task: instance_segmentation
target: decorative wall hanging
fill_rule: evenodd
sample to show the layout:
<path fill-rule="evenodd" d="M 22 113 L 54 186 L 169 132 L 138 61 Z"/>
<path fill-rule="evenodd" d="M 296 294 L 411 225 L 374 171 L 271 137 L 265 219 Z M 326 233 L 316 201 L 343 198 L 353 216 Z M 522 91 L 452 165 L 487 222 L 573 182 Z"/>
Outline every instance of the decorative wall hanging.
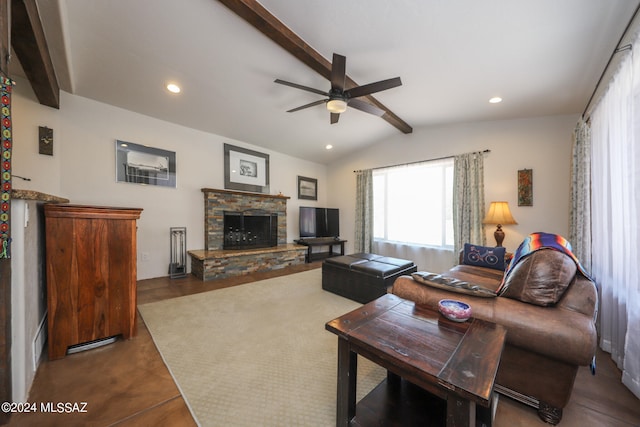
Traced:
<path fill-rule="evenodd" d="M 225 189 L 245 191 L 269 194 L 269 155 L 255 151 L 235 146 L 228 144 L 224 144 L 224 161 L 225 183 Z"/>
<path fill-rule="evenodd" d="M 298 199 L 317 200 L 317 179 L 298 176 Z"/>
<path fill-rule="evenodd" d="M 12 132 L 11 109 L 11 95 L 13 81 L 7 78 L 0 77 L 0 85 L 1 107 L 0 117 L 1 125 L 1 137 L 0 135 L 2 163 L 0 179 L 0 258 L 10 258 L 10 243 L 11 239 L 10 226 L 11 199 L 12 181 L 11 171 L 12 153 Z"/>
<path fill-rule="evenodd" d="M 533 195 L 532 186 L 533 182 L 532 177 L 532 169 L 526 169 L 522 170 L 518 170 L 518 206 L 533 206 Z"/>
<path fill-rule="evenodd" d="M 39 126 L 39 154 L 49 155 L 52 156 L 53 154 L 53 129 L 49 128 L 45 126 Z"/>
<path fill-rule="evenodd" d="M 176 156 L 175 152 L 165 150 L 128 142 L 116 140 L 116 181 L 121 182 L 170 187 L 176 188 Z"/>

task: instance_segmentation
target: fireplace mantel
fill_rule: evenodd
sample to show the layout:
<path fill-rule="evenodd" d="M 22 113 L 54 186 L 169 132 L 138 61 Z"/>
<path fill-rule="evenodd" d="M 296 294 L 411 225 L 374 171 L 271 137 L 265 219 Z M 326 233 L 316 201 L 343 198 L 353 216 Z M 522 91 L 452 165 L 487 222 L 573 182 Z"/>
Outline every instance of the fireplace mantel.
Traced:
<path fill-rule="evenodd" d="M 209 193 L 218 193 L 235 195 L 242 196 L 248 196 L 262 198 L 286 199 L 290 199 L 290 196 L 285 196 L 281 194 L 275 195 L 260 193 L 246 192 L 230 190 L 226 190 L 206 188 L 202 188 L 201 191 L 206 194 Z"/>

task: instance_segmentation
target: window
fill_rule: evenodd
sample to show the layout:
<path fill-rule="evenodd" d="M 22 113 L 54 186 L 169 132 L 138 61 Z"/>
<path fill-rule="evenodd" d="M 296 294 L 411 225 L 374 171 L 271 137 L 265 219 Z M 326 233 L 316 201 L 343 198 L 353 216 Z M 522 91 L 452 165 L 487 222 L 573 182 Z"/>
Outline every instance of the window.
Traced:
<path fill-rule="evenodd" d="M 454 243 L 453 230 L 453 176 L 454 160 L 451 158 L 396 167 L 374 170 L 373 175 L 374 209 L 374 239 L 438 247 L 452 247 Z"/>

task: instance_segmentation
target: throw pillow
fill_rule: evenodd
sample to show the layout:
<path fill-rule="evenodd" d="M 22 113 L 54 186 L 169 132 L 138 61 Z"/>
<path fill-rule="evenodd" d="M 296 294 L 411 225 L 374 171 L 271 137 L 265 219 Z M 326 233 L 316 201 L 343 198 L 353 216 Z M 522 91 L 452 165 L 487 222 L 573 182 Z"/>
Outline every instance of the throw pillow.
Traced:
<path fill-rule="evenodd" d="M 541 306 L 549 306 L 558 302 L 566 290 L 575 279 L 577 267 L 574 261 L 564 253 L 553 249 L 540 249 L 520 259 L 507 274 L 504 285 L 500 292 L 500 296 L 506 297 Z"/>
<path fill-rule="evenodd" d="M 503 247 L 487 247 L 465 243 L 463 253 L 463 264 L 495 269 L 504 271 L 505 267 L 505 261 L 506 249 Z"/>
<path fill-rule="evenodd" d="M 414 280 L 422 284 L 432 287 L 445 290 L 452 292 L 466 294 L 481 297 L 496 297 L 496 292 L 481 286 L 464 281 L 434 273 L 422 271 L 424 272 L 416 272 L 411 274 Z"/>

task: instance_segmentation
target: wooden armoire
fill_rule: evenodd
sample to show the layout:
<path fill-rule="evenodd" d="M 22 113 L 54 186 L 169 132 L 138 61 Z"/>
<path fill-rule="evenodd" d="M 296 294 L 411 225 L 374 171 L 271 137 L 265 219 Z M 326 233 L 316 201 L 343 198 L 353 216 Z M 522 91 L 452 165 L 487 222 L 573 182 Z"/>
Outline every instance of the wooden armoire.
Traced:
<path fill-rule="evenodd" d="M 135 208 L 121 208 L 63 204 L 46 204 L 44 208 L 45 217 L 48 318 L 48 338 L 49 360 L 55 360 L 65 356 L 69 347 L 119 335 L 127 340 L 136 334 L 136 285 L 137 275 L 136 222 L 143 209 Z"/>

